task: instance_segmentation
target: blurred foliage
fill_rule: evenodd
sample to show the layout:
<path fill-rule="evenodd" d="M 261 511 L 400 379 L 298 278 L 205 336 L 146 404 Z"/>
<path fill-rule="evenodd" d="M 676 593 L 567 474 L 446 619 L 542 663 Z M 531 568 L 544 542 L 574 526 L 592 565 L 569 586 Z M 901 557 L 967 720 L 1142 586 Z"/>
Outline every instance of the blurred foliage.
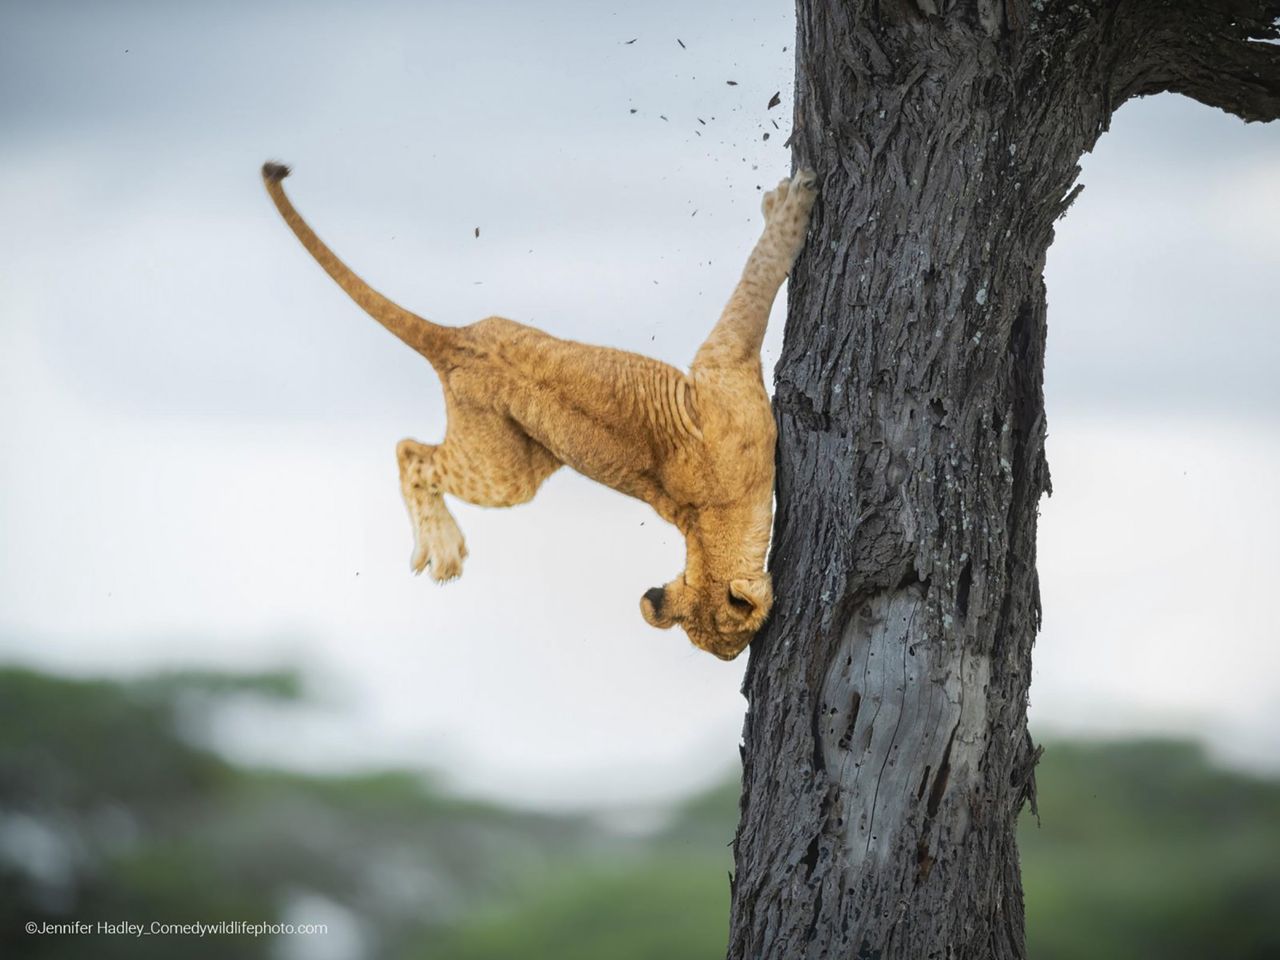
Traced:
<path fill-rule="evenodd" d="M 372 960 L 624 960 L 722 957 L 727 931 L 729 843 L 737 816 L 737 785 L 730 782 L 691 800 L 643 835 L 621 832 L 599 818 L 537 815 L 450 797 L 424 777 L 402 772 L 341 776 L 311 776 L 236 765 L 191 738 L 204 714 L 254 697 L 289 703 L 303 696 L 296 676 L 174 673 L 136 681 L 79 680 L 0 668 L 0 957 L 58 960 L 65 958 L 368 958 Z M 1269 918 L 1280 914 L 1280 784 L 1215 768 L 1196 746 L 1177 742 L 1051 743 L 1038 770 L 1041 824 L 1026 816 L 1020 833 L 1033 960 L 1135 958 L 1256 958 L 1280 956 L 1280 937 Z M 82 920 L 329 922 L 331 934 L 296 938 L 206 937 L 28 936 L 24 923 Z"/>
<path fill-rule="evenodd" d="M 726 871 L 705 857 L 656 857 L 626 870 L 585 869 L 564 874 L 549 884 L 541 884 L 515 907 L 484 913 L 435 943 L 425 944 L 413 957 L 423 960 L 489 960 L 493 958 L 555 958 L 559 960 L 701 960 L 723 956 L 728 933 L 729 894 Z"/>
<path fill-rule="evenodd" d="M 296 697 L 297 681 L 277 675 L 237 678 L 178 673 L 132 683 L 77 680 L 0 668 L 0 957 L 41 958 L 92 956 L 99 958 L 262 958 L 278 956 L 280 941 L 242 937 L 137 939 L 120 936 L 27 936 L 25 922 L 110 921 L 315 921 L 306 908 L 327 904 L 350 921 L 370 957 L 398 957 L 416 937 L 433 936 L 476 910 L 507 899 L 529 877 L 550 871 L 566 857 L 607 859 L 609 843 L 586 819 L 537 816 L 447 797 L 419 776 L 403 773 L 319 777 L 235 766 L 182 735 L 201 726 L 191 711 L 213 708 L 217 697 Z"/>
<path fill-rule="evenodd" d="M 1037 960 L 1163 958 L 1280 958 L 1280 831 L 1280 784 L 1214 768 L 1196 745 L 1164 741 L 1138 741 L 1103 745 L 1059 744 L 1050 746 L 1037 772 L 1041 828 L 1025 815 L 1020 833 L 1031 957 Z"/>

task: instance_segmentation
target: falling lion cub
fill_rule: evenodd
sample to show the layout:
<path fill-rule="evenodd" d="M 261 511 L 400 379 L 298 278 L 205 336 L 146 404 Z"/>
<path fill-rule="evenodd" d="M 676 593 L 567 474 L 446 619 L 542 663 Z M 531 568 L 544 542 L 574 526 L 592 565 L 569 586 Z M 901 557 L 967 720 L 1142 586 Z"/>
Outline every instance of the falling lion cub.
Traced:
<path fill-rule="evenodd" d="M 816 194 L 815 174 L 805 170 L 764 196 L 765 228 L 719 321 L 698 351 L 687 374 L 657 360 L 619 350 L 566 341 L 508 319 L 491 317 L 465 327 L 442 327 L 398 306 L 361 281 L 316 235 L 292 206 L 281 185 L 290 168 L 269 162 L 261 170 L 272 200 L 306 249 L 359 306 L 430 362 L 442 381 L 448 420 L 444 442 L 432 445 L 402 439 L 397 448 L 402 492 L 415 530 L 412 568 L 442 582 L 458 577 L 467 553 L 461 532 L 442 499 L 445 492 L 477 505 L 503 508 L 531 500 L 541 483 L 562 465 L 647 503 L 686 536 L 686 569 L 677 579 L 644 593 L 640 609 L 647 623 L 663 629 L 680 623 L 694 645 L 728 661 L 740 653 L 766 619 L 773 600 L 770 576 L 764 568 L 771 525 L 776 429 L 762 379 L 760 350 L 771 306 L 802 245 Z"/>

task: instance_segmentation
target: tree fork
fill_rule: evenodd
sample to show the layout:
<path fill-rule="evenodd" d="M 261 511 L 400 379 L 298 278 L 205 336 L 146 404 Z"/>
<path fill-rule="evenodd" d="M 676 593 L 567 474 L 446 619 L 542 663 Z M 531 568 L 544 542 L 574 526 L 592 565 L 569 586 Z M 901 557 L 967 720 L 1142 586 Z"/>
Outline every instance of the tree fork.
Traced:
<path fill-rule="evenodd" d="M 776 372 L 778 507 L 771 564 L 777 598 L 772 620 L 753 643 L 744 688 L 749 702 L 728 956 L 737 960 L 812 958 L 1023 958 L 1026 954 L 1015 820 L 1034 790 L 1035 748 L 1025 726 L 1032 644 L 1041 619 L 1035 553 L 1038 502 L 1049 490 L 1042 383 L 1047 317 L 1042 272 L 1055 221 L 1077 195 L 1078 164 L 1125 100 L 1148 92 L 1179 91 L 1253 121 L 1280 115 L 1280 48 L 1260 41 L 1276 38 L 1280 2 L 1164 0 L 798 0 L 794 155 L 822 178 L 822 192 L 808 243 L 793 273 L 783 351 Z"/>

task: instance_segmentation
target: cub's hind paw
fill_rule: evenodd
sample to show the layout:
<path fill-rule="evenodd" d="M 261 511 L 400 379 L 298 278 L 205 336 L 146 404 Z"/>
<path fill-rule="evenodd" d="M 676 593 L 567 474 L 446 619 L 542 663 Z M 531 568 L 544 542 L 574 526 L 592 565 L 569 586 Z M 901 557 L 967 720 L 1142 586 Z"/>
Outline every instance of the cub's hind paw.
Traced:
<path fill-rule="evenodd" d="M 430 553 L 424 548 L 415 549 L 409 563 L 413 573 L 420 573 L 430 570 L 431 580 L 443 584 L 462 576 L 462 562 L 467 556 L 467 548 L 463 544 L 460 549 L 448 550 L 438 553 Z"/>
<path fill-rule="evenodd" d="M 441 557 L 433 557 L 430 566 L 430 575 L 435 582 L 444 584 L 461 576 L 465 551 Z"/>
<path fill-rule="evenodd" d="M 426 517 L 415 529 L 415 538 L 413 542 L 413 555 L 407 563 L 413 572 L 418 573 L 430 570 L 432 580 L 441 584 L 462 576 L 462 562 L 467 558 L 467 543 L 452 516 Z"/>
<path fill-rule="evenodd" d="M 428 549 L 425 544 L 417 544 L 410 560 L 410 567 L 413 574 L 420 575 L 426 568 L 430 559 Z"/>

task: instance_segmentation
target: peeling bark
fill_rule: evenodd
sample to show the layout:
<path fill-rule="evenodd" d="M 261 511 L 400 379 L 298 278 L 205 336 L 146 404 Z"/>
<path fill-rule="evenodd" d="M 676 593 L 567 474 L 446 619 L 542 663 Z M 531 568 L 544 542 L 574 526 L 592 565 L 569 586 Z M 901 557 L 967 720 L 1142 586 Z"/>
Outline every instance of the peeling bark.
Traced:
<path fill-rule="evenodd" d="M 814 167 L 824 183 L 810 238 L 793 274 L 784 346 L 776 373 L 775 410 L 779 424 L 777 516 L 771 565 L 777 598 L 771 622 L 753 643 L 744 689 L 749 701 L 729 951 L 738 960 L 809 958 L 1023 958 L 1026 954 L 1015 822 L 1034 790 L 1035 748 L 1025 726 L 1031 650 L 1040 617 L 1035 555 L 1037 503 L 1049 490 L 1042 383 L 1046 328 L 1043 266 L 1055 223 L 1077 194 L 1078 163 L 1129 97 L 1174 89 L 1253 120 L 1280 115 L 1279 50 L 1257 42 L 1274 36 L 1280 2 L 1172 0 L 799 0 L 794 151 L 797 164 Z"/>

